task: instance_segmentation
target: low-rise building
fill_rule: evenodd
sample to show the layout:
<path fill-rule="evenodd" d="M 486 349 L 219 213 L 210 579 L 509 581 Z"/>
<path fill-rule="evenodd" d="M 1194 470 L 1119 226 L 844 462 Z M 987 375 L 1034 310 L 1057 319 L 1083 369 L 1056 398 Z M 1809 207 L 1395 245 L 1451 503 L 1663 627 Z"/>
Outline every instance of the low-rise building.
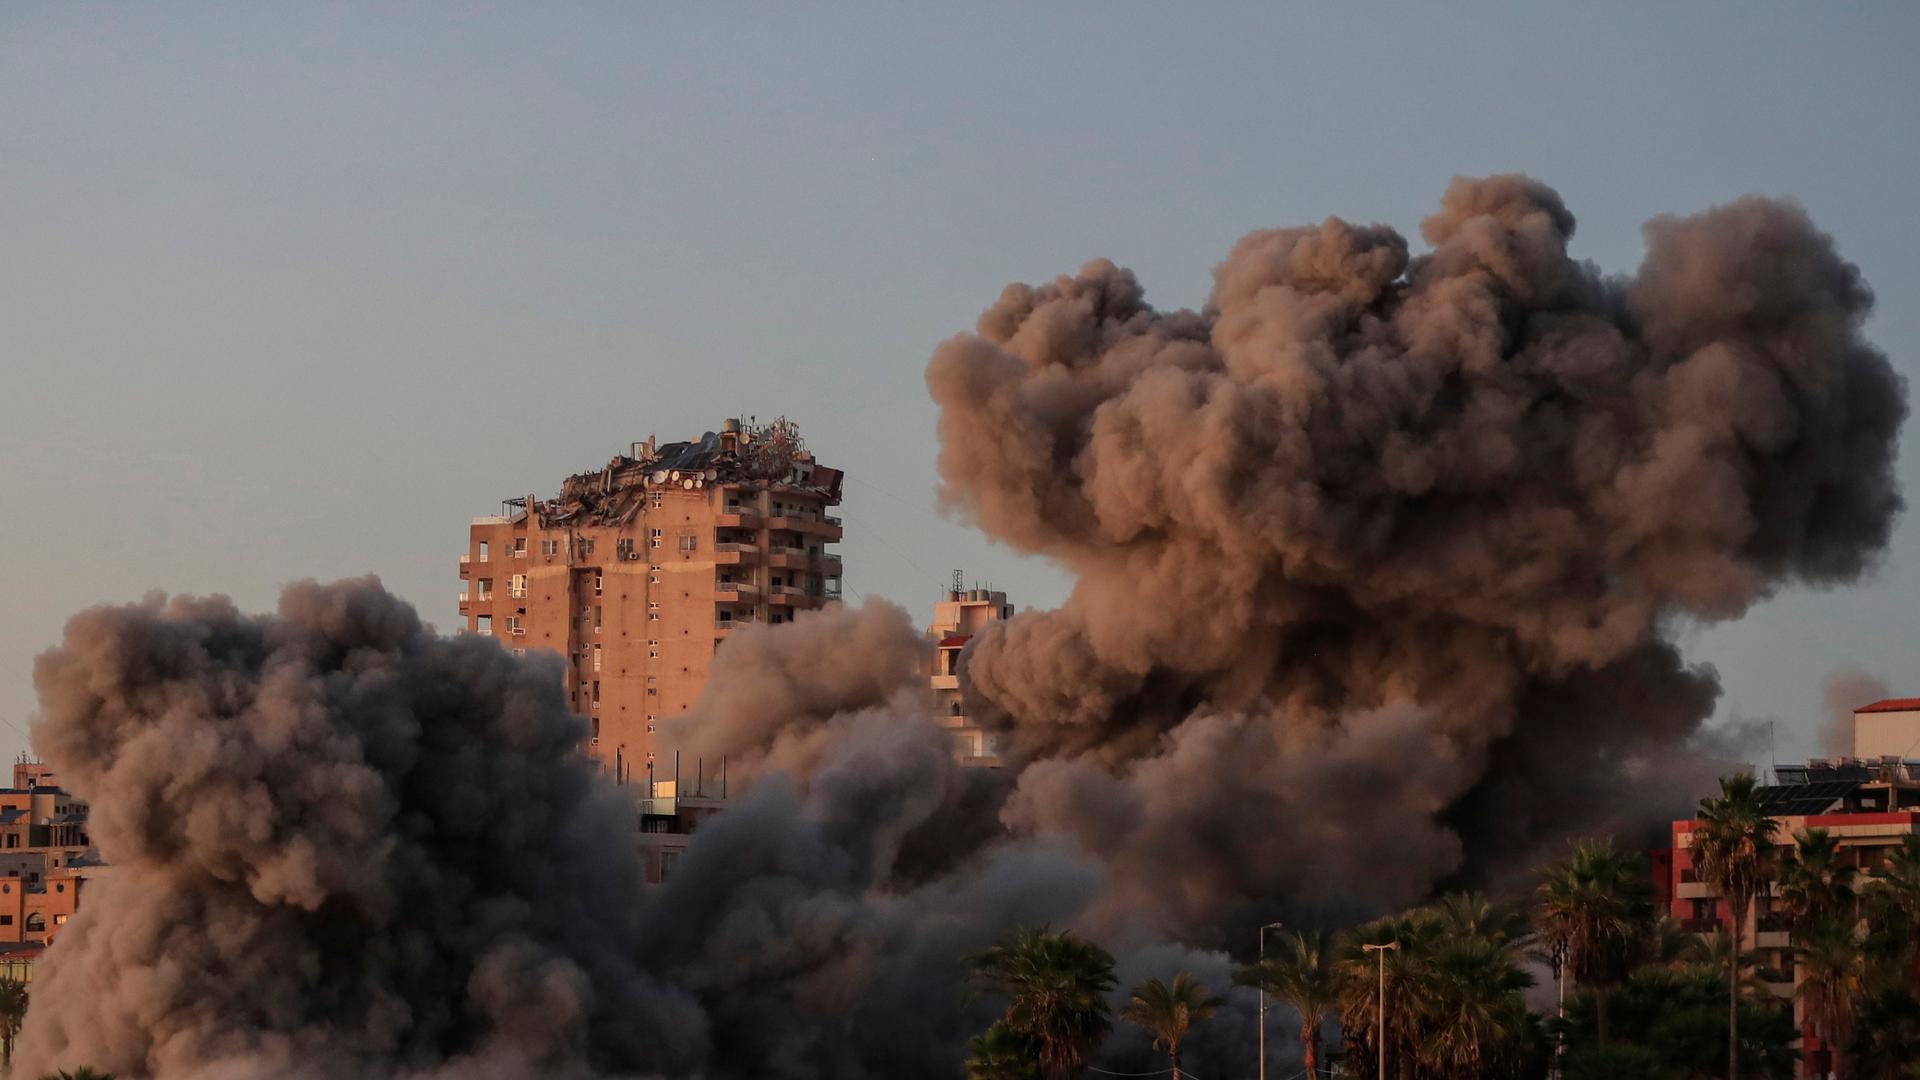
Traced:
<path fill-rule="evenodd" d="M 54 772 L 45 764 L 23 758 L 15 763 L 12 788 L 0 789 L 0 952 L 11 946 L 44 945 L 53 940 L 77 910 L 87 882 L 102 876 L 107 870 L 90 844 L 87 805 L 53 784 Z M 13 958 L 22 963 L 30 962 L 18 949 Z"/>
<path fill-rule="evenodd" d="M 1823 829 L 1836 839 L 1845 859 L 1865 876 L 1880 868 L 1906 835 L 1920 831 L 1920 760 L 1906 756 L 1920 748 L 1920 699 L 1895 699 L 1867 705 L 1855 711 L 1855 751 L 1897 748 L 1899 752 L 1811 761 L 1804 765 L 1775 765 L 1775 782 L 1756 789 L 1760 805 L 1776 823 L 1776 843 L 1783 856 L 1808 829 Z M 1802 1048 L 1807 1077 L 1826 1075 L 1830 1055 L 1808 1027 L 1793 994 L 1798 984 L 1790 919 L 1770 881 L 1763 885 L 1739 931 L 1743 948 L 1756 958 L 1756 972 L 1784 1008 L 1792 1007 L 1803 1031 Z M 1708 933 L 1731 922 L 1729 906 L 1697 870 L 1691 839 L 1702 824 L 1697 819 L 1672 822 L 1672 851 L 1654 854 L 1658 894 L 1685 929 Z"/>

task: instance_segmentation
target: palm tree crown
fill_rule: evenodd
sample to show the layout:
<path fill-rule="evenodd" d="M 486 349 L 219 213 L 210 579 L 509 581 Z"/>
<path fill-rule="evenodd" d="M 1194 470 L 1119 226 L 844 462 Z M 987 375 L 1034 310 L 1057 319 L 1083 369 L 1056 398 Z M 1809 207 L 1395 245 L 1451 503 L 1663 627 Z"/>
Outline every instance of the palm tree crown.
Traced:
<path fill-rule="evenodd" d="M 1293 1009 L 1300 1017 L 1300 1034 L 1304 1050 L 1303 1064 L 1308 1076 L 1317 1075 L 1319 1056 L 1319 1033 L 1325 1018 L 1339 1007 L 1344 989 L 1332 941 L 1324 933 L 1297 933 L 1288 934 L 1274 954 L 1237 972 L 1233 978 L 1237 985 L 1255 986 Z"/>
<path fill-rule="evenodd" d="M 1780 865 L 1777 894 L 1797 926 L 1804 928 L 1828 920 L 1839 919 L 1853 911 L 1857 868 L 1843 859 L 1837 838 L 1824 829 L 1813 828 L 1800 834 L 1793 849 Z"/>
<path fill-rule="evenodd" d="M 1054 933 L 1043 928 L 1021 930 L 977 956 L 973 963 L 976 980 L 1010 997 L 1003 1021 L 1008 1029 L 1036 1040 L 1041 1064 L 1050 1076 L 1071 1076 L 1082 1070 L 1093 1047 L 1112 1029 L 1112 1016 L 1105 996 L 1115 985 L 1112 956 L 1101 948 L 1065 932 Z"/>
<path fill-rule="evenodd" d="M 1146 1030 L 1152 1036 L 1154 1048 L 1166 1051 L 1170 1058 L 1174 1080 L 1181 1080 L 1181 1045 L 1193 1025 L 1212 1017 L 1223 1002 L 1212 994 L 1187 971 L 1176 972 L 1170 985 L 1154 978 L 1145 981 L 1132 988 L 1130 1001 L 1121 1011 L 1122 1018 Z"/>

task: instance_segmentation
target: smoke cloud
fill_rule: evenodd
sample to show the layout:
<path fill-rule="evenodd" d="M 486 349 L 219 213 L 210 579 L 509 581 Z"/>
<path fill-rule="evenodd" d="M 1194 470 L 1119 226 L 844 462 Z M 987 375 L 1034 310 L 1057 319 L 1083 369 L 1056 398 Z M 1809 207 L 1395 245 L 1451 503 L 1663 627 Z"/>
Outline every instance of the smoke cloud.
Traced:
<path fill-rule="evenodd" d="M 1856 668 L 1849 667 L 1832 671 L 1823 682 L 1823 697 L 1826 713 L 1820 735 L 1820 751 L 1828 757 L 1851 757 L 1855 753 L 1854 710 L 1883 699 L 1889 696 L 1889 686 L 1884 680 Z"/>
<path fill-rule="evenodd" d="M 1157 312 L 1132 274 L 1103 260 L 1042 286 L 1011 285 L 969 333 L 942 344 L 927 371 L 940 416 L 944 502 L 1000 540 L 1059 561 L 1077 576 L 1067 604 L 987 628 L 966 657 L 972 687 L 1027 762 L 1006 814 L 1020 828 L 1072 837 L 1083 852 L 1119 869 L 1118 913 L 1154 908 L 1168 933 L 1246 924 L 1264 898 L 1322 892 L 1333 902 L 1409 903 L 1444 879 L 1490 881 L 1570 832 L 1685 804 L 1692 791 L 1650 791 L 1648 761 L 1686 755 L 1718 692 L 1713 671 L 1687 666 L 1664 633 L 1676 620 L 1731 619 L 1784 584 L 1847 582 L 1871 565 L 1902 503 L 1892 470 L 1906 389 L 1885 358 L 1859 336 L 1871 293 L 1796 204 L 1756 198 L 1646 226 L 1646 259 L 1632 278 L 1610 277 L 1568 255 L 1575 219 L 1552 189 L 1522 176 L 1456 180 L 1421 231 L 1432 250 L 1417 256 L 1392 228 L 1340 222 L 1250 233 L 1225 258 L 1203 311 Z M 1154 887 L 1153 869 L 1182 867 L 1180 888 Z"/>
<path fill-rule="evenodd" d="M 290 587 L 275 617 L 242 616 L 223 600 L 162 600 L 84 613 L 40 664 L 39 746 L 91 806 L 112 873 L 50 952 L 21 1047 L 23 1074 L 85 1063 L 140 1077 L 881 1077 L 949 1075 L 1000 1003 L 964 994 L 965 958 L 1017 925 L 1072 927 L 1114 950 L 1125 981 L 1193 969 L 1219 993 L 1258 922 L 1357 918 L 1421 900 L 1440 886 L 1507 881 L 1575 831 L 1636 827 L 1685 805 L 1736 750 L 1702 727 L 1719 687 L 1671 643 L 1678 622 L 1734 618 L 1784 584 L 1848 582 L 1872 565 L 1902 504 L 1891 470 L 1906 388 L 1859 332 L 1871 295 L 1798 206 L 1755 198 L 1647 226 L 1647 258 L 1632 278 L 1611 277 L 1567 255 L 1574 217 L 1545 185 L 1513 176 L 1456 181 L 1423 229 L 1423 255 L 1390 227 L 1339 222 L 1251 233 L 1227 254 L 1203 311 L 1155 311 L 1130 273 L 1102 260 L 1044 286 L 1017 285 L 931 358 L 946 505 L 999 540 L 1058 561 L 1077 576 L 1067 603 L 988 626 L 965 654 L 970 707 L 1012 745 L 1004 771 L 957 768 L 926 701 L 927 646 L 904 611 L 877 601 L 735 632 L 716 658 L 707 694 L 665 734 L 692 755 L 728 759 L 735 804 L 703 826 L 666 886 L 639 889 L 630 801 L 589 774 L 554 669 L 475 638 L 439 639 L 373 581 Z M 1253 995 L 1238 991 L 1186 1055 L 1200 1076 L 1250 1066 Z M 1120 1031 L 1103 1062 L 1117 1069 L 1158 1065 L 1145 1041 Z"/>

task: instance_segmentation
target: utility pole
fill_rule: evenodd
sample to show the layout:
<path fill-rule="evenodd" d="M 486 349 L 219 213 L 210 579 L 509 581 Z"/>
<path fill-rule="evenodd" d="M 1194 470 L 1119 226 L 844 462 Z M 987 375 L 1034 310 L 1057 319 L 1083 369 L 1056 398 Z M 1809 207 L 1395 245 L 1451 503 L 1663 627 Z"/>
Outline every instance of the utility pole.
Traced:
<path fill-rule="evenodd" d="M 1368 944 L 1363 946 L 1364 951 L 1376 954 L 1379 974 L 1379 995 L 1377 1005 L 1376 1035 L 1378 1054 L 1378 1067 L 1377 1080 L 1387 1080 L 1386 1065 L 1386 1044 L 1387 1038 L 1384 1017 L 1385 990 L 1384 977 L 1384 956 L 1386 951 L 1397 949 L 1397 941 L 1379 945 Z"/>
<path fill-rule="evenodd" d="M 1259 1080 L 1266 1080 L 1266 1022 L 1265 1018 L 1266 1006 L 1266 997 L 1264 989 L 1264 944 L 1266 930 L 1282 928 L 1283 924 L 1279 922 L 1264 925 L 1259 928 L 1258 961 L 1257 967 L 1261 970 L 1261 980 L 1256 983 L 1259 996 L 1258 1036 L 1259 1042 Z"/>

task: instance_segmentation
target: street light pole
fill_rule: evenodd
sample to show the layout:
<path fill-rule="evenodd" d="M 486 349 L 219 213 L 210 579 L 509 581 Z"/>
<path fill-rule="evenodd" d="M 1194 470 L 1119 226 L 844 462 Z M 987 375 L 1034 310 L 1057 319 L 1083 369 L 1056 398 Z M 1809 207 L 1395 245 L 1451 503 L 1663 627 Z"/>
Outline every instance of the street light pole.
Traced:
<path fill-rule="evenodd" d="M 1282 928 L 1280 921 L 1260 926 L 1258 933 L 1259 942 L 1257 951 L 1258 959 L 1257 967 L 1261 972 L 1261 978 L 1256 982 L 1259 999 L 1258 1035 L 1259 1043 L 1259 1080 L 1266 1080 L 1266 1023 L 1265 1019 L 1266 1005 L 1266 997 L 1264 989 L 1264 944 L 1266 930 Z"/>
<path fill-rule="evenodd" d="M 1387 1080 L 1386 1065 L 1386 1031 L 1384 1017 L 1385 990 L 1384 985 L 1384 952 L 1397 948 L 1397 941 L 1379 945 L 1363 945 L 1364 951 L 1376 953 L 1379 976 L 1379 995 L 1377 1005 L 1376 1037 L 1378 1053 L 1378 1067 L 1377 1080 Z"/>

